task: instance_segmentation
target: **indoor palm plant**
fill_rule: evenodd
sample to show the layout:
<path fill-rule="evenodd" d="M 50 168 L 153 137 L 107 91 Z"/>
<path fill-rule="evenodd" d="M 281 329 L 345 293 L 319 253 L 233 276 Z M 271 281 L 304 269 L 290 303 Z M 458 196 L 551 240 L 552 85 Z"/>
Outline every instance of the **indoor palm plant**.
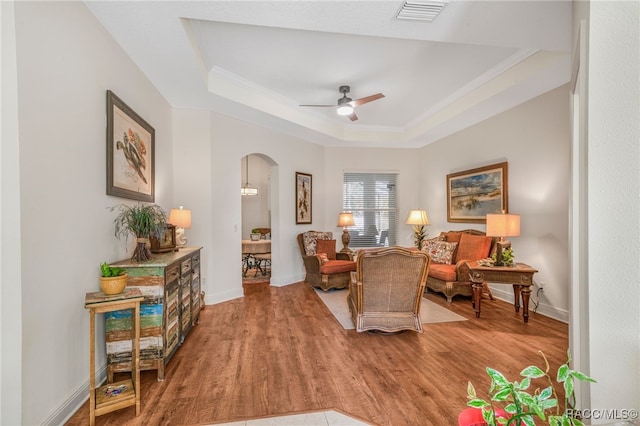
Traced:
<path fill-rule="evenodd" d="M 114 219 L 115 229 L 115 236 L 119 239 L 123 237 L 128 238 L 129 234 L 135 235 L 137 244 L 130 260 L 139 262 L 151 259 L 151 252 L 147 246 L 150 236 L 160 238 L 166 227 L 166 215 L 164 211 L 160 206 L 153 204 L 139 204 L 135 205 L 129 205 L 121 204 L 110 208 L 111 211 L 118 210 L 120 214 Z"/>
<path fill-rule="evenodd" d="M 564 390 L 564 403 L 560 405 L 554 382 L 549 374 L 550 367 L 546 356 L 541 352 L 545 365 L 544 370 L 536 366 L 529 366 L 520 373 L 523 378 L 520 382 L 509 382 L 503 374 L 492 368 L 485 369 L 492 381 L 488 394 L 489 402 L 477 396 L 474 386 L 469 381 L 467 389 L 468 396 L 470 400 L 467 405 L 482 410 L 483 419 L 489 426 L 504 425 L 518 425 L 535 426 L 535 418 L 545 421 L 552 426 L 559 426 L 584 425 L 581 421 L 571 415 L 574 402 L 574 380 L 595 382 L 595 380 L 582 373 L 568 368 L 571 360 L 569 351 L 567 362 L 559 367 L 556 376 L 556 383 L 562 385 Z M 532 379 L 542 379 L 549 383 L 543 390 L 537 389 L 532 394 L 528 392 Z M 508 418 L 496 416 L 497 411 L 505 411 Z"/>

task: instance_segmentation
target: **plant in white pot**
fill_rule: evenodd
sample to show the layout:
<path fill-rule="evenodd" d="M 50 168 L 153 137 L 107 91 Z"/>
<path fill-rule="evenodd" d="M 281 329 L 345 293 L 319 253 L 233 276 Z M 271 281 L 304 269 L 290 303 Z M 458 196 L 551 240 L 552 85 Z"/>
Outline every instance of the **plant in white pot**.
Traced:
<path fill-rule="evenodd" d="M 564 394 L 563 404 L 560 404 L 554 382 L 549 374 L 550 367 L 547 358 L 541 353 L 545 363 L 545 370 L 535 366 L 530 366 L 521 371 L 522 381 L 509 382 L 504 375 L 496 370 L 491 368 L 485 369 L 491 379 L 491 385 L 488 393 L 489 401 L 485 400 L 477 396 L 474 386 L 469 381 L 467 389 L 469 401 L 467 406 L 482 410 L 482 416 L 486 424 L 490 426 L 505 425 L 510 426 L 520 425 L 535 426 L 535 418 L 548 422 L 551 426 L 580 426 L 584 424 L 577 418 L 573 417 L 574 391 L 574 380 L 595 382 L 595 380 L 580 372 L 568 368 L 571 361 L 569 351 L 567 361 L 559 367 L 556 376 L 556 383 L 563 386 Z M 537 389 L 532 393 L 527 392 L 533 379 L 540 379 L 548 382 L 548 386 L 541 390 Z"/>
<path fill-rule="evenodd" d="M 147 244 L 151 235 L 159 239 L 164 232 L 166 227 L 166 215 L 164 211 L 160 206 L 153 204 L 138 204 L 133 206 L 122 204 L 110 208 L 111 211 L 118 209 L 119 215 L 114 219 L 115 229 L 115 236 L 119 239 L 123 237 L 127 238 L 130 234 L 135 236 L 137 244 L 132 256 L 131 260 L 137 262 L 148 260 L 151 258 L 151 253 Z"/>

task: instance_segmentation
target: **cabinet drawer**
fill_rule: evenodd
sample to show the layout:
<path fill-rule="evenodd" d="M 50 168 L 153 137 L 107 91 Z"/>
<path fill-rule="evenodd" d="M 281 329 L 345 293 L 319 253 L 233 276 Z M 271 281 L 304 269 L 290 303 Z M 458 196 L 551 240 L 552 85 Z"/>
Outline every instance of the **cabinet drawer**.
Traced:
<path fill-rule="evenodd" d="M 168 284 L 174 281 L 180 276 L 180 272 L 179 269 L 180 265 L 177 263 L 171 265 L 167 267 L 166 272 L 166 283 L 164 284 Z"/>
<path fill-rule="evenodd" d="M 181 274 L 184 275 L 190 272 L 191 270 L 191 266 L 192 264 L 191 259 L 186 259 L 188 260 L 183 261 L 181 265 Z"/>

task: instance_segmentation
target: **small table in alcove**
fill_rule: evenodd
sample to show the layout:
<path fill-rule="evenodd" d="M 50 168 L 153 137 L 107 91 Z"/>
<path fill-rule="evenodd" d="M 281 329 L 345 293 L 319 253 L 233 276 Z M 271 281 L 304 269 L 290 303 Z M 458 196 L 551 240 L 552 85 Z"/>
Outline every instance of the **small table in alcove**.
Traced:
<path fill-rule="evenodd" d="M 262 239 L 257 241 L 249 240 L 242 240 L 242 253 L 243 277 L 246 277 L 247 272 L 251 267 L 251 260 L 253 259 L 253 255 L 258 254 L 263 254 L 271 252 L 271 240 Z"/>

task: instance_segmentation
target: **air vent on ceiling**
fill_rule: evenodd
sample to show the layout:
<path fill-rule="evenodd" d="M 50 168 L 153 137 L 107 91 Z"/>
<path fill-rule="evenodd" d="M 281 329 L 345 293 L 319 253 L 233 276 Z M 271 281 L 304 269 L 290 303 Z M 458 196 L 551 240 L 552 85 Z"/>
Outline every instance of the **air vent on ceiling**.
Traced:
<path fill-rule="evenodd" d="M 397 19 L 417 20 L 424 21 L 433 21 L 447 4 L 449 2 L 419 1 L 406 1 L 397 15 Z"/>

